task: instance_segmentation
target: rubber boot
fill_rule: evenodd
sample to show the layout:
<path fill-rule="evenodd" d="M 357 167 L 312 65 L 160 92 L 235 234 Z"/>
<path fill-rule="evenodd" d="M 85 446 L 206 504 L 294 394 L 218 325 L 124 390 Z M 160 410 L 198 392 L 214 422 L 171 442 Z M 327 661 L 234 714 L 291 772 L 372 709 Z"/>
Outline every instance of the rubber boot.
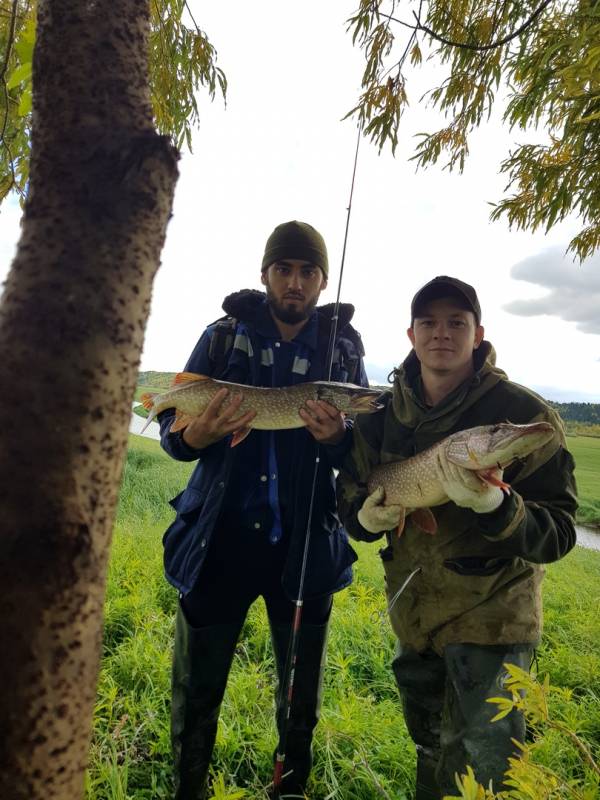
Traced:
<path fill-rule="evenodd" d="M 416 783 L 415 790 L 415 800 L 440 800 L 441 794 L 436 778 L 437 759 L 434 755 L 432 751 L 419 745 L 416 746 L 417 756 Z"/>
<path fill-rule="evenodd" d="M 172 678 L 171 734 L 174 763 L 175 800 L 204 800 L 207 796 L 207 777 L 216 736 L 219 713 L 240 630 L 239 625 L 217 625 L 193 629 L 187 622 L 180 607 L 177 612 Z"/>
<path fill-rule="evenodd" d="M 294 679 L 292 702 L 288 720 L 282 783 L 278 794 L 273 794 L 273 798 L 302 798 L 312 765 L 312 742 L 313 732 L 320 714 L 322 682 L 328 629 L 328 623 L 321 625 L 302 624 L 299 635 L 299 644 Z M 284 680 L 291 626 L 287 625 L 271 625 L 271 633 L 279 682 L 277 709 L 277 725 L 280 737 L 284 726 L 287 704 L 286 699 L 281 696 L 282 681 Z"/>
<path fill-rule="evenodd" d="M 404 718 L 408 731 L 416 746 L 417 760 L 415 800 L 439 800 L 442 794 L 436 777 L 440 758 L 440 734 L 445 682 L 445 666 L 442 658 L 433 653 L 418 653 L 408 648 L 404 648 L 398 643 L 392 666 L 400 694 L 403 708 Z"/>
<path fill-rule="evenodd" d="M 493 697 L 511 697 L 505 682 L 507 674 L 505 664 L 513 664 L 527 671 L 531 662 L 532 648 L 529 644 L 478 645 L 470 643 L 448 644 L 443 652 L 448 676 L 444 711 L 440 736 L 441 754 L 437 775 L 442 795 L 456 792 L 455 774 L 465 774 L 467 764 L 471 766 L 478 781 L 485 786 L 492 784 L 495 791 L 506 789 L 504 781 L 510 758 L 520 753 L 517 743 L 525 740 L 525 720 L 523 714 L 514 709 L 508 714 L 492 723 L 491 720 L 498 710 L 487 701 Z"/>

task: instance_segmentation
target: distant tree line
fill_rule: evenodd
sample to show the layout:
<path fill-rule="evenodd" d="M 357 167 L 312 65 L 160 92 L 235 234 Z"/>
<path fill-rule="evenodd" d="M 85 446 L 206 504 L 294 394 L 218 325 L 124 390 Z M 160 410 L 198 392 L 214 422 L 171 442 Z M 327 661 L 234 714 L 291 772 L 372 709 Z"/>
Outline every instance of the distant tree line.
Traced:
<path fill-rule="evenodd" d="M 600 425 L 600 404 L 576 402 L 562 402 L 548 401 L 551 406 L 558 412 L 565 423 L 573 422 L 582 423 L 593 425 Z"/>

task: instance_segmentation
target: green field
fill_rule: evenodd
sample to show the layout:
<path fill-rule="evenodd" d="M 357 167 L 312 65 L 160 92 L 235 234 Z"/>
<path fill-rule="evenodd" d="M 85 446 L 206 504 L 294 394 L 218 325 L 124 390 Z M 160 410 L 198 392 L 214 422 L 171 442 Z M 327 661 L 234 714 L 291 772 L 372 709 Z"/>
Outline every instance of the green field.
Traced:
<path fill-rule="evenodd" d="M 167 501 L 184 486 L 192 465 L 172 461 L 162 453 L 156 442 L 132 435 L 130 441 L 108 579 L 104 644 L 91 759 L 86 788 L 88 800 L 151 800 L 171 797 L 170 753 L 168 719 L 170 658 L 176 594 L 163 578 L 161 536 L 170 518 Z M 400 800 L 411 796 L 414 780 L 414 753 L 404 726 L 389 665 L 393 652 L 393 641 L 387 621 L 377 545 L 359 544 L 356 579 L 351 588 L 337 595 L 332 622 L 322 716 L 315 745 L 315 767 L 309 795 L 312 800 Z M 546 633 L 538 655 L 540 673 L 549 673 L 552 683 L 572 689 L 573 699 L 556 703 L 597 755 L 600 744 L 600 554 L 578 548 L 561 562 L 548 566 L 545 588 Z M 257 603 L 250 613 L 236 656 L 224 705 L 215 756 L 216 800 L 264 800 L 271 775 L 271 756 L 275 741 L 273 714 L 274 669 L 263 606 Z M 597 782 L 584 770 L 568 737 L 550 734 L 542 741 L 540 759 L 572 780 L 587 780 L 586 800 L 600 796 Z M 575 446 L 579 469 L 586 464 L 585 447 Z"/>
<path fill-rule="evenodd" d="M 579 521 L 600 526 L 600 438 L 595 438 L 583 436 L 568 436 L 567 444 L 574 457 L 576 465 L 576 476 L 579 494 L 580 508 L 578 514 Z"/>

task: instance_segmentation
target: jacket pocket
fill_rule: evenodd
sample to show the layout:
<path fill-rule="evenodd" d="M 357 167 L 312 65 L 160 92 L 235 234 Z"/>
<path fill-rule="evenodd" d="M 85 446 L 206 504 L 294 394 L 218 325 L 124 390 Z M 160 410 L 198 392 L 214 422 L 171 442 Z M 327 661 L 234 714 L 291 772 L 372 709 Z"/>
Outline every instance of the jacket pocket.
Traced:
<path fill-rule="evenodd" d="M 168 502 L 176 510 L 177 516 L 165 532 L 162 539 L 165 550 L 165 557 L 169 562 L 172 558 L 178 560 L 184 551 L 192 544 L 190 534 L 194 530 L 204 504 L 204 494 L 194 489 L 188 488 Z"/>
<path fill-rule="evenodd" d="M 482 556 L 466 556 L 457 558 L 447 559 L 443 562 L 445 568 L 459 575 L 466 576 L 479 576 L 483 577 L 493 575 L 501 571 L 512 563 L 512 559 L 496 557 L 491 558 Z"/>
<path fill-rule="evenodd" d="M 168 580 L 181 591 L 186 592 L 192 588 L 193 580 L 187 564 L 197 562 L 194 556 L 200 548 L 204 553 L 207 548 L 197 543 L 207 538 L 201 532 L 202 525 L 201 518 L 205 499 L 205 495 L 197 490 L 188 488 L 170 501 L 170 505 L 177 511 L 177 516 L 165 532 L 162 539 L 164 550 L 164 566 Z"/>
<path fill-rule="evenodd" d="M 193 488 L 186 488 L 183 492 L 179 493 L 176 497 L 169 501 L 169 504 L 176 510 L 178 515 L 186 516 L 199 509 L 203 505 L 205 498 L 203 493 Z"/>

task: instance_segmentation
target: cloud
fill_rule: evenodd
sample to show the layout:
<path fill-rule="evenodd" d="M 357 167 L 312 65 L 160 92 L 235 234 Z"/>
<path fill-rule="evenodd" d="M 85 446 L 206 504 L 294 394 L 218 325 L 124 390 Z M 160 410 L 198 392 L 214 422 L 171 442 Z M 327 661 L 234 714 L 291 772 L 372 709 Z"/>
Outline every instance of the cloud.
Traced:
<path fill-rule="evenodd" d="M 545 315 L 554 316 L 567 321 L 576 323 L 576 328 L 584 333 L 600 335 L 600 253 L 597 253 L 582 264 L 575 262 L 558 247 L 551 247 L 512 266 L 510 273 L 513 279 L 526 281 L 547 290 L 546 294 L 540 298 L 518 299 L 504 305 L 504 309 L 518 316 L 534 316 Z"/>

